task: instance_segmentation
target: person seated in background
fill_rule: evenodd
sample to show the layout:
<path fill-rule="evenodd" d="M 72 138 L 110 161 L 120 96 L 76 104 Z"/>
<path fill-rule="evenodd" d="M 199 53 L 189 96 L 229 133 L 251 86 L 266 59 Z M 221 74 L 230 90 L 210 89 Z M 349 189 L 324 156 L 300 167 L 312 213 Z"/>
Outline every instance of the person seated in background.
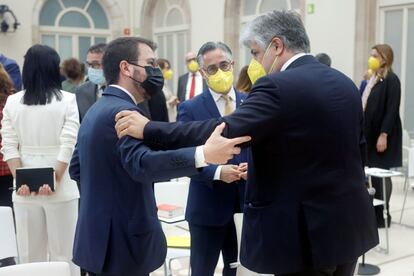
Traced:
<path fill-rule="evenodd" d="M 62 65 L 62 71 L 63 75 L 67 78 L 62 83 L 62 90 L 73 93 L 75 93 L 76 90 L 78 86 L 80 86 L 83 82 L 84 77 L 82 73 L 81 63 L 76 59 L 75 58 L 71 58 L 65 60 Z"/>
<path fill-rule="evenodd" d="M 321 63 L 327 65 L 329 67 L 331 67 L 331 58 L 325 53 L 320 53 L 315 56 L 316 60 L 317 60 Z"/>
<path fill-rule="evenodd" d="M 180 103 L 178 99 L 169 88 L 167 84 L 167 81 L 172 79 L 173 75 L 173 71 L 171 69 L 170 63 L 167 59 L 159 58 L 158 60 L 158 64 L 163 73 L 164 79 L 164 85 L 163 89 L 164 95 L 166 99 L 166 103 L 168 112 L 168 117 L 170 122 L 172 122 L 176 121 L 177 113 L 177 105 Z"/>
<path fill-rule="evenodd" d="M 250 93 L 252 87 L 252 83 L 247 73 L 248 65 L 247 65 L 243 67 L 242 68 L 240 71 L 236 86 L 236 89 L 240 92 Z"/>

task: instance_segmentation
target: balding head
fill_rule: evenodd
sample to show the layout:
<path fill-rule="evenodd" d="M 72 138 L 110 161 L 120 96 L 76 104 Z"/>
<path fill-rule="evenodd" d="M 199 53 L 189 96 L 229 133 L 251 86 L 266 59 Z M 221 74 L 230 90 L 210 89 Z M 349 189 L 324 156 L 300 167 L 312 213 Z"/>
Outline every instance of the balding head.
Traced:
<path fill-rule="evenodd" d="M 191 60 L 195 60 L 196 58 L 196 53 L 192 52 L 188 52 L 185 57 L 186 64 L 187 63 L 191 61 Z"/>

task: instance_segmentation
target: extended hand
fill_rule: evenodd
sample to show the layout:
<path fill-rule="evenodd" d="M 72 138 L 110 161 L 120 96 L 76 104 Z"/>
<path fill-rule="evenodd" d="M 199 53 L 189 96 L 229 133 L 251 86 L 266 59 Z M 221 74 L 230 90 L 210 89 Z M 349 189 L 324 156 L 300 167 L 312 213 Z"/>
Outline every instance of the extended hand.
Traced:
<path fill-rule="evenodd" d="M 44 186 L 39 187 L 38 195 L 53 195 L 54 193 L 51 189 L 49 185 L 47 184 L 42 185 Z"/>
<path fill-rule="evenodd" d="M 33 195 L 37 194 L 34 192 L 32 192 L 31 194 L 30 189 L 26 184 L 24 184 L 19 187 L 19 188 L 16 192 L 17 195 L 22 196 L 28 196 L 32 194 Z"/>
<path fill-rule="evenodd" d="M 240 148 L 235 145 L 244 143 L 250 141 L 251 137 L 248 136 L 238 137 L 230 139 L 220 136 L 225 127 L 225 122 L 217 126 L 211 135 L 206 142 L 203 148 L 205 160 L 206 163 L 211 164 L 226 164 L 228 160 L 232 159 L 234 155 L 240 154 Z"/>
<path fill-rule="evenodd" d="M 239 166 L 235 165 L 223 165 L 221 169 L 220 178 L 220 180 L 227 183 L 231 183 L 235 181 L 240 180 L 240 177 L 241 171 L 239 171 Z"/>
<path fill-rule="evenodd" d="M 126 135 L 132 136 L 137 139 L 143 139 L 143 133 L 145 125 L 150 121 L 147 118 L 135 111 L 124 110 L 118 113 L 115 118 L 116 123 L 115 128 L 117 132 L 118 137 L 120 138 Z"/>
<path fill-rule="evenodd" d="M 240 178 L 241 178 L 247 181 L 247 175 L 248 163 L 246 162 L 242 163 L 240 163 L 238 167 L 238 170 L 242 172 L 239 174 Z"/>

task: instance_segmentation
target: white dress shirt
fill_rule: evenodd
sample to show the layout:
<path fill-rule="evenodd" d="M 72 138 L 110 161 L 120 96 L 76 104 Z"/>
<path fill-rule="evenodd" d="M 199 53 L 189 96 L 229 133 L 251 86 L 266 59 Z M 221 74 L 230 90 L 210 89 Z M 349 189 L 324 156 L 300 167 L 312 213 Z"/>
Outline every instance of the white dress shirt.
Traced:
<path fill-rule="evenodd" d="M 194 73 L 195 75 L 195 91 L 194 96 L 201 94 L 203 91 L 203 79 L 200 73 L 198 71 Z M 186 89 L 185 100 L 187 100 L 189 99 L 191 86 L 192 78 L 193 73 L 189 72 L 188 75 L 188 79 Z"/>
<path fill-rule="evenodd" d="M 301 57 L 306 55 L 310 55 L 311 54 L 303 53 L 299 53 L 292 56 L 288 61 L 287 60 L 283 66 L 282 65 L 281 71 L 285 71 L 289 65 L 293 63 L 293 62 Z"/>
<path fill-rule="evenodd" d="M 225 112 L 225 110 L 226 100 L 221 96 L 224 95 L 216 92 L 214 92 L 210 87 L 209 89 L 209 90 L 216 104 L 218 110 L 221 116 L 224 116 Z M 232 87 L 228 93 L 227 95 L 228 95 L 231 101 L 232 108 L 233 112 L 236 108 L 236 94 L 234 88 Z M 214 176 L 214 180 L 220 180 L 221 171 L 222 169 L 222 165 L 219 165 L 216 170 Z"/>

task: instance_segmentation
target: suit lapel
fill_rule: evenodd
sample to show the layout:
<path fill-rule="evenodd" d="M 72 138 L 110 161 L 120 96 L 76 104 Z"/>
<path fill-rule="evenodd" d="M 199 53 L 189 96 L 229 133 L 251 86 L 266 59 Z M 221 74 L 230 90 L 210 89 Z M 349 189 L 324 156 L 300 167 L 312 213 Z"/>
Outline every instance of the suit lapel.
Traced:
<path fill-rule="evenodd" d="M 214 100 L 209 90 L 204 90 L 201 96 L 203 97 L 203 102 L 207 110 L 212 117 L 217 118 L 221 117 L 220 113 Z"/>
<path fill-rule="evenodd" d="M 236 100 L 236 108 L 237 108 L 241 105 L 242 101 L 242 98 L 240 92 L 239 92 L 235 90 Z"/>

